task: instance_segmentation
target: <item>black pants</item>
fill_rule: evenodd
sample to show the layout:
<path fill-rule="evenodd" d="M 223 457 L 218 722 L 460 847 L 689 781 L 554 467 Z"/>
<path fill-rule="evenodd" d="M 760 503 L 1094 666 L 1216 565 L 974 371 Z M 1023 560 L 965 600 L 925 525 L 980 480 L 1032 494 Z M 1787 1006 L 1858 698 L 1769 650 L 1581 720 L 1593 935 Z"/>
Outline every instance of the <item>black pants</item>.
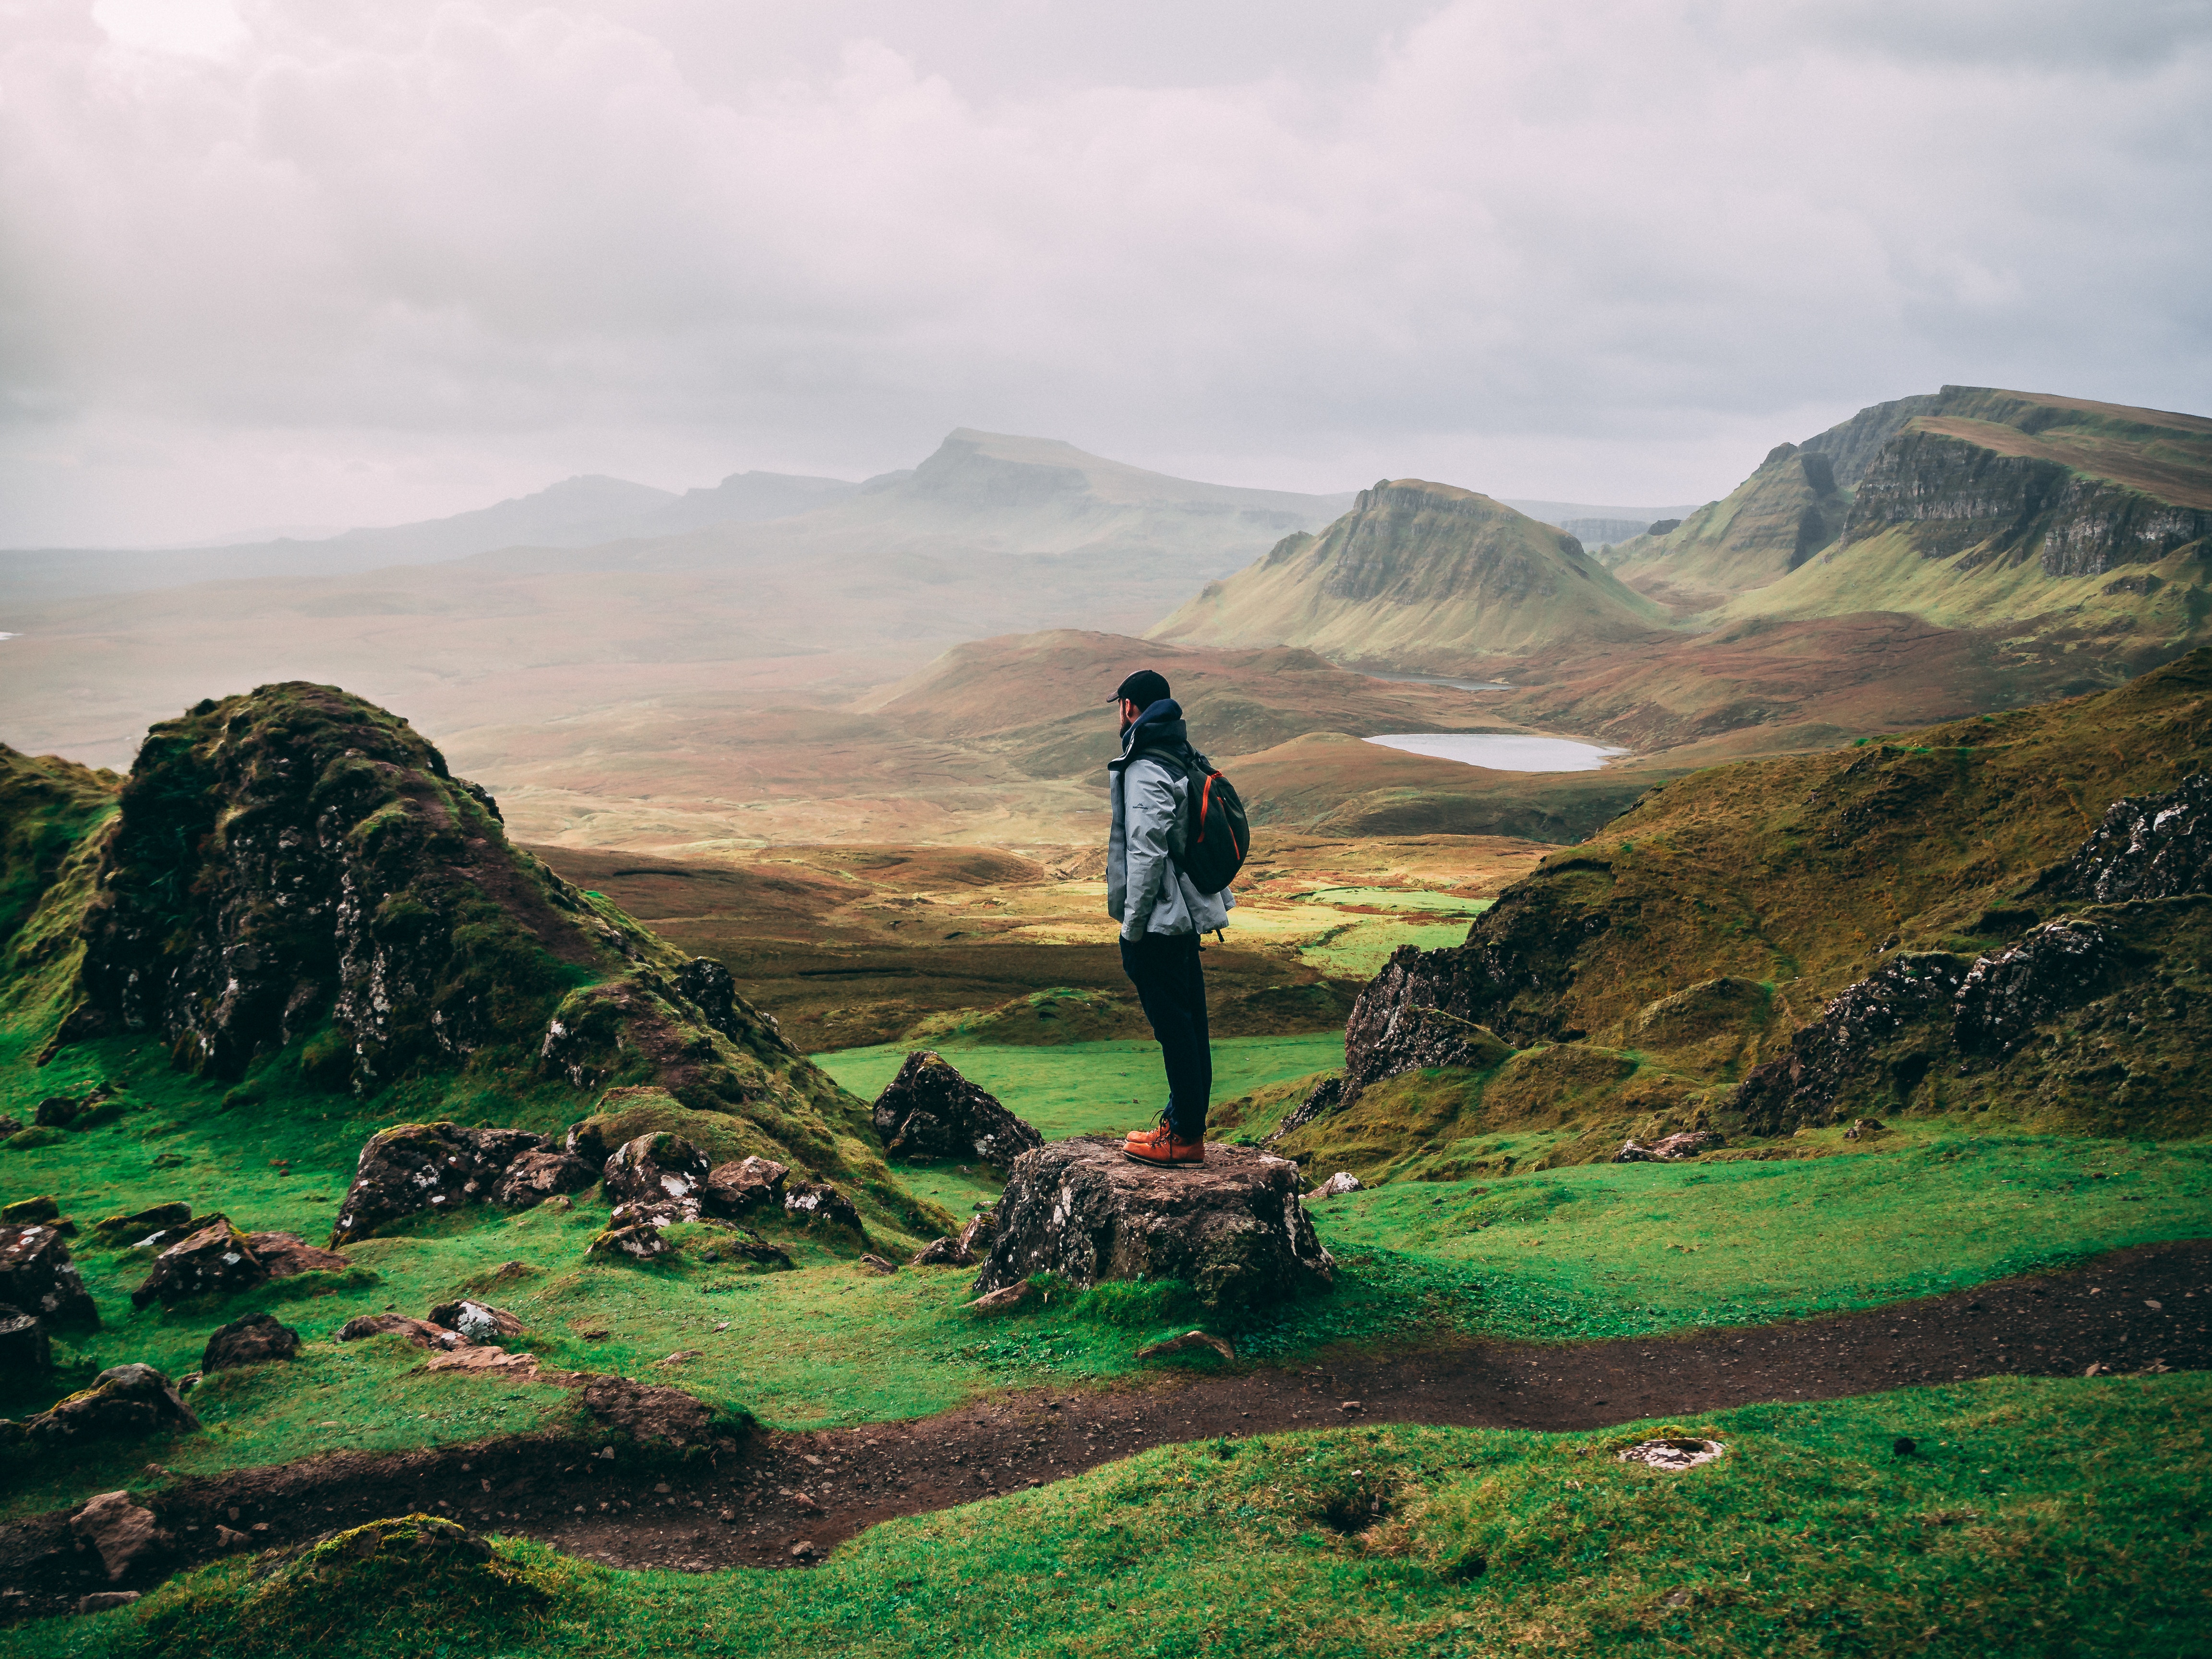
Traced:
<path fill-rule="evenodd" d="M 1162 1048 L 1170 1094 L 1167 1120 L 1178 1139 L 1194 1140 L 1203 1139 L 1212 1084 L 1212 1066 L 1206 995 L 1198 935 L 1147 933 L 1139 942 L 1121 941 L 1122 963 Z"/>

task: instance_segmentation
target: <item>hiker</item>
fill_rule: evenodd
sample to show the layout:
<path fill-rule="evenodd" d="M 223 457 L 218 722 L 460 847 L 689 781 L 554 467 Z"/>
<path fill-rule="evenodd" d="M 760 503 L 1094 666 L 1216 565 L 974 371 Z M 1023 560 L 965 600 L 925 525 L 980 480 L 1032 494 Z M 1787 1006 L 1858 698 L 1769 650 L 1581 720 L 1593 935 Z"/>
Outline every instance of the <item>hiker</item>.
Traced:
<path fill-rule="evenodd" d="M 1182 869 L 1189 778 L 1184 763 L 1191 755 L 1181 706 L 1170 697 L 1168 680 L 1155 671 L 1141 670 L 1128 675 L 1114 693 L 1121 727 L 1121 755 L 1109 764 L 1111 825 L 1107 867 L 1108 914 L 1121 923 L 1121 960 L 1162 1049 L 1170 1101 L 1158 1127 L 1129 1133 L 1125 1155 L 1143 1164 L 1170 1166 L 1200 1164 L 1212 1073 L 1200 935 L 1224 928 L 1233 892 L 1201 893 Z"/>

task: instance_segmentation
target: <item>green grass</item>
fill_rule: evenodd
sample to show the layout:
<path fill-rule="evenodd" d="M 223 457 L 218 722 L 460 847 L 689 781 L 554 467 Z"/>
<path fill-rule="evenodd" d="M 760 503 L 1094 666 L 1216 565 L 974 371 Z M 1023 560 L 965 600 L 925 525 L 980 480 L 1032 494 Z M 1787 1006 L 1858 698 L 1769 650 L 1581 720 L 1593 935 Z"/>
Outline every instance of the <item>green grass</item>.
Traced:
<path fill-rule="evenodd" d="M 1364 917 L 1325 933 L 1321 939 L 1299 949 L 1301 960 L 1335 977 L 1368 979 L 1376 974 L 1397 950 L 1410 944 L 1427 951 L 1451 948 L 1464 944 L 1468 934 L 1467 923 L 1420 923 L 1401 917 Z"/>
<path fill-rule="evenodd" d="M 2050 1656 L 2171 1658 L 2203 1652 L 2212 1632 L 2202 1498 L 2212 1477 L 2212 1378 L 2191 1375 L 2112 1381 L 2000 1379 L 1817 1404 L 1748 1407 L 1664 1424 L 1571 1436 L 1437 1428 L 1350 1428 L 1156 1449 L 1043 1489 L 872 1528 L 813 1571 L 614 1572 L 518 1540 L 501 1547 L 515 1575 L 549 1598 L 534 1614 L 488 1595 L 423 1603 L 418 1622 L 368 1621 L 325 1638 L 319 1603 L 303 1605 L 283 1572 L 257 1588 L 243 1559 L 206 1568 L 121 1613 L 0 1632 L 0 1655 L 74 1659 L 162 1656 L 696 1653 L 1128 1656 L 1576 1654 Z M 1621 1464 L 1612 1453 L 1656 1428 L 1720 1439 L 1725 1457 L 1679 1474 Z M 1380 1502 L 1386 1513 L 1355 1533 L 1325 1517 Z M 1893 1455 L 1897 1436 L 1918 1442 L 1917 1455 Z"/>
<path fill-rule="evenodd" d="M 1376 887 L 1342 886 L 1317 889 L 1297 896 L 1301 901 L 1336 905 L 1368 907 L 1396 911 L 1430 912 L 1471 917 L 1490 908 L 1495 900 L 1470 898 L 1450 894 Z"/>
<path fill-rule="evenodd" d="M 1489 1182 L 1400 1182 L 1324 1201 L 1316 1207 L 1323 1238 L 1340 1255 L 1374 1253 L 1480 1289 L 1480 1327 L 1492 1334 L 1536 1338 L 1605 1337 L 1773 1321 L 1934 1294 L 2136 1243 L 2212 1234 L 2212 1146 L 2021 1135 L 1969 1135 L 1939 1126 L 1895 1150 L 1780 1162 L 1585 1165 Z"/>

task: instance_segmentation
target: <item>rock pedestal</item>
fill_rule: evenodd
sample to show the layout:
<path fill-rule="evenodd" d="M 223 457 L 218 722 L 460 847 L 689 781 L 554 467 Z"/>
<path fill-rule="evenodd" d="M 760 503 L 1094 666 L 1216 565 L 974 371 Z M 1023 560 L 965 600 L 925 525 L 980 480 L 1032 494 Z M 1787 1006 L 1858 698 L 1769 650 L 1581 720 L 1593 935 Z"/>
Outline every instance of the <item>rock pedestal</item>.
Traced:
<path fill-rule="evenodd" d="M 909 1159 L 957 1158 L 1008 1169 L 1018 1157 L 1043 1145 L 1042 1135 L 933 1051 L 911 1052 L 896 1076 L 872 1104 L 872 1122 L 890 1157 Z"/>
<path fill-rule="evenodd" d="M 1108 1280 L 1176 1279 L 1190 1283 L 1206 1306 L 1228 1310 L 1257 1307 L 1330 1285 L 1334 1266 L 1300 1203 L 1298 1169 L 1292 1162 L 1251 1149 L 1209 1143 L 1204 1165 L 1157 1168 L 1127 1160 L 1115 1137 L 1083 1137 L 1050 1144 L 1017 1160 L 996 1210 L 996 1239 L 974 1289 L 981 1295 L 1019 1284 L 1035 1273 L 1054 1272 L 1081 1289 Z"/>

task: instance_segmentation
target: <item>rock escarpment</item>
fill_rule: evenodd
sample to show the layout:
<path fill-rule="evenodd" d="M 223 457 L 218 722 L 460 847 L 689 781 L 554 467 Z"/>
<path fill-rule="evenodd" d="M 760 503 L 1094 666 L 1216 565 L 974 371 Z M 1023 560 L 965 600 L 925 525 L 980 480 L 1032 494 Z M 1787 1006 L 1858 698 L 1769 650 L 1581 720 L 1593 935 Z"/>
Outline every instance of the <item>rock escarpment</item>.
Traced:
<path fill-rule="evenodd" d="M 1127 1160 L 1115 1137 L 1083 1137 L 1049 1144 L 1017 1160 L 996 1210 L 996 1237 L 974 1289 L 982 1296 L 1019 1285 L 1036 1273 L 1055 1273 L 1082 1289 L 1109 1280 L 1170 1279 L 1188 1283 L 1208 1307 L 1242 1311 L 1326 1287 L 1332 1282 L 1334 1263 L 1316 1234 L 1299 1198 L 1300 1176 L 1294 1163 L 1250 1149 L 1209 1144 L 1204 1165 L 1157 1169 Z"/>

